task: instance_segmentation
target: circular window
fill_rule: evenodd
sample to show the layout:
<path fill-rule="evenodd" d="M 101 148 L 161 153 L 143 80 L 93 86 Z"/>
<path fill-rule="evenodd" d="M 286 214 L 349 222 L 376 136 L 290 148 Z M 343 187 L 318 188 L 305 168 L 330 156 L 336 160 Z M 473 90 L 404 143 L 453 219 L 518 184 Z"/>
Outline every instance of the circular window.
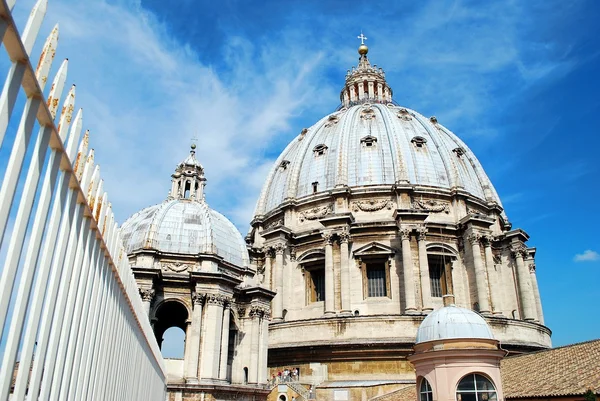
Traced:
<path fill-rule="evenodd" d="M 419 392 L 419 401 L 431 401 L 433 400 L 432 393 L 432 389 L 430 385 L 426 379 L 422 377 L 422 379 Z"/>
<path fill-rule="evenodd" d="M 487 378 L 479 374 L 469 374 L 462 379 L 458 384 L 456 397 L 457 401 L 497 401 L 497 395 L 496 390 L 492 382 Z"/>

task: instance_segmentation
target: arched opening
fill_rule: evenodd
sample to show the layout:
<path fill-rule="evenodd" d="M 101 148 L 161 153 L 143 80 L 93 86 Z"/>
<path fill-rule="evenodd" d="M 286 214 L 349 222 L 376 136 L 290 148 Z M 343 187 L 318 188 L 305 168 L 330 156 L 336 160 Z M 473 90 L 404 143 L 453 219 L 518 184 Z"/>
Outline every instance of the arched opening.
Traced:
<path fill-rule="evenodd" d="M 185 336 L 188 317 L 187 309 L 179 302 L 172 300 L 167 300 L 159 306 L 155 314 L 154 332 L 164 358 L 182 359 L 185 346 Z M 170 356 L 172 355 L 181 355 L 179 356 Z"/>
<path fill-rule="evenodd" d="M 278 398 L 279 401 L 287 401 L 287 398 L 285 394 L 280 394 Z"/>
<path fill-rule="evenodd" d="M 456 401 L 497 401 L 497 395 L 495 387 L 491 380 L 481 374 L 471 373 L 462 378 L 458 384 L 456 394 Z"/>
<path fill-rule="evenodd" d="M 248 382 L 248 368 L 246 367 L 243 368 L 244 372 L 244 380 L 243 384 L 247 384 Z"/>
<path fill-rule="evenodd" d="M 232 375 L 232 371 L 233 361 L 237 351 L 238 333 L 238 329 L 235 323 L 233 313 L 231 316 L 229 328 L 228 346 L 227 365 L 227 379 L 231 380 Z"/>
<path fill-rule="evenodd" d="M 433 393 L 432 388 L 428 381 L 425 378 L 421 378 L 421 383 L 419 387 L 419 401 L 433 401 Z"/>
<path fill-rule="evenodd" d="M 185 186 L 184 197 L 185 199 L 189 199 L 190 197 L 190 188 L 191 186 L 189 181 L 186 181 Z"/>
<path fill-rule="evenodd" d="M 446 295 L 453 294 L 452 265 L 456 257 L 452 250 L 445 245 L 435 245 L 427 247 L 427 255 L 429 270 L 431 296 L 441 298 Z"/>
<path fill-rule="evenodd" d="M 175 359 L 184 359 L 185 339 L 185 332 L 178 327 L 169 327 L 163 334 L 163 340 L 161 346 L 161 352 L 164 358 Z"/>

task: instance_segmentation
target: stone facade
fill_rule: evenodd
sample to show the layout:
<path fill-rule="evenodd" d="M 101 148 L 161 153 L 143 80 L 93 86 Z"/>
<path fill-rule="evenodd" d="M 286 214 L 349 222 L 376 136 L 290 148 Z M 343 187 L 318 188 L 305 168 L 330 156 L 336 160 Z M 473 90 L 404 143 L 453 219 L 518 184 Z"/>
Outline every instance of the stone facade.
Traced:
<path fill-rule="evenodd" d="M 245 243 L 235 228 L 220 215 L 208 208 L 204 200 L 205 181 L 203 167 L 195 160 L 193 147 L 190 156 L 180 164 L 172 178 L 171 192 L 164 204 L 145 209 L 134 216 L 124 224 L 123 231 L 130 261 L 144 305 L 160 345 L 164 331 L 171 327 L 180 327 L 185 333 L 184 359 L 165 358 L 168 377 L 169 400 L 264 400 L 269 392 L 266 388 L 268 323 L 271 316 L 271 300 L 274 293 L 266 288 L 255 285 L 255 271 L 249 267 Z M 207 232 L 217 234 L 201 236 Z"/>

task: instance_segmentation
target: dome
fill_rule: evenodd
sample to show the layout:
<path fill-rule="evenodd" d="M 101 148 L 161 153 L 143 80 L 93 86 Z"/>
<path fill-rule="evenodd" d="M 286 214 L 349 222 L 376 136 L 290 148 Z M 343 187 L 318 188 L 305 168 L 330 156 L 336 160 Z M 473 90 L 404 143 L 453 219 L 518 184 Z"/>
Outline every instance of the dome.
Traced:
<path fill-rule="evenodd" d="M 421 343 L 429 341 L 449 339 L 495 339 L 490 328 L 482 316 L 471 310 L 450 305 L 439 309 L 429 314 L 422 322 L 417 332 L 416 343 Z"/>
<path fill-rule="evenodd" d="M 151 249 L 162 252 L 184 254 L 196 254 L 200 253 L 218 255 L 226 261 L 238 266 L 248 266 L 248 257 L 245 242 L 237 229 L 226 217 L 209 207 L 206 203 L 193 200 L 173 199 L 144 209 L 131 216 L 122 226 L 121 233 L 127 254 L 143 249 Z"/>
<path fill-rule="evenodd" d="M 155 250 L 160 252 L 191 255 L 200 254 L 209 254 L 221 257 L 226 261 L 237 266 L 248 266 L 249 262 L 245 241 L 235 226 L 224 216 L 208 206 L 204 197 L 204 188 L 206 181 L 203 168 L 195 157 L 195 145 L 192 146 L 189 156 L 177 166 L 172 178 L 172 187 L 168 198 L 163 203 L 148 207 L 134 214 L 122 225 L 121 234 L 127 254 L 140 250 Z"/>
<path fill-rule="evenodd" d="M 326 116 L 311 127 L 302 131 L 285 149 L 275 163 L 263 187 L 257 206 L 255 215 L 263 215 L 275 209 L 285 201 L 306 197 L 336 188 L 374 186 L 402 184 L 448 190 L 462 190 L 486 202 L 494 202 L 501 206 L 500 200 L 488 177 L 474 154 L 461 139 L 437 121 L 435 117 L 428 118 L 411 109 L 394 104 L 391 99 L 392 89 L 386 84 L 384 70 L 370 64 L 365 54 L 361 54 L 358 67 L 349 71 L 341 94 L 342 106 L 336 111 Z"/>

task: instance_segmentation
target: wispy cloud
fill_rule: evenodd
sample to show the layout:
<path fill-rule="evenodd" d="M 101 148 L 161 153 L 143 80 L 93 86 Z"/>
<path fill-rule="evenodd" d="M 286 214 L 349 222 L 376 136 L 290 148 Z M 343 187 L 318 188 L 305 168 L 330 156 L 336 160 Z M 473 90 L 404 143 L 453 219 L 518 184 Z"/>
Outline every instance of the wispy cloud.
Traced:
<path fill-rule="evenodd" d="M 599 261 L 600 259 L 600 254 L 593 250 L 588 250 L 590 249 L 583 251 L 583 253 L 575 255 L 574 260 L 576 262 L 592 262 Z"/>

